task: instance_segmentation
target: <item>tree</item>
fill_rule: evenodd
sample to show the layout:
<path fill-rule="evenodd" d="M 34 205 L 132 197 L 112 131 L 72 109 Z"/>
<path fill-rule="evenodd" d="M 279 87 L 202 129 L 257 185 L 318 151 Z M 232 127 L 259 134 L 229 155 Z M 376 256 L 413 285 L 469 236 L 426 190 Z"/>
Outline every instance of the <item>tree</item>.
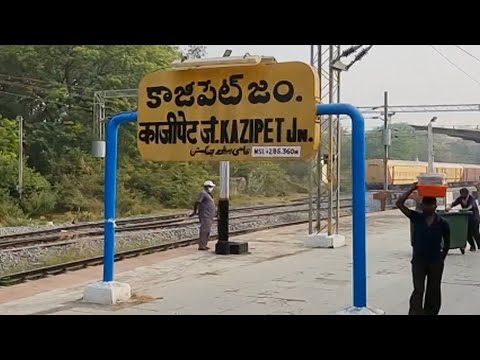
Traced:
<path fill-rule="evenodd" d="M 103 161 L 91 157 L 93 95 L 95 91 L 137 88 L 139 81 L 146 73 L 165 68 L 180 57 L 199 58 L 206 55 L 206 47 L 202 45 L 189 45 L 185 48 L 160 45 L 151 46 L 135 45 L 90 46 L 67 45 L 17 45 L 0 47 L 0 172 L 0 222 L 16 222 L 19 217 L 43 215 L 53 212 L 73 212 L 90 216 L 101 215 L 103 208 Z M 118 215 L 152 212 L 163 207 L 189 207 L 202 183 L 207 178 L 218 179 L 218 163 L 153 163 L 144 161 L 140 156 L 136 146 L 137 128 L 133 123 L 120 128 L 118 168 Z M 231 162 L 231 176 L 246 178 L 248 194 L 256 196 L 281 196 L 286 194 L 306 192 L 310 171 L 309 161 Z M 394 135 L 390 158 L 410 160 L 426 157 L 426 142 L 423 133 L 415 134 L 407 124 L 394 125 Z M 480 162 L 480 146 L 436 136 L 436 161 Z M 25 132 L 24 195 L 20 201 L 18 194 L 18 125 L 15 118 L 23 115 Z M 350 135 L 343 129 L 341 165 L 342 190 L 347 190 L 350 185 L 351 167 Z M 383 157 L 382 131 L 378 128 L 367 133 L 367 157 Z M 136 107 L 134 99 L 115 99 L 106 103 L 107 115 Z"/>
<path fill-rule="evenodd" d="M 8 154 L 16 154 L 18 147 L 18 126 L 16 121 L 4 118 L 0 114 L 0 151 L 4 156 Z"/>
<path fill-rule="evenodd" d="M 142 77 L 149 72 L 168 67 L 172 61 L 180 56 L 177 48 L 170 46 L 117 45 L 113 46 L 96 45 L 82 46 L 71 45 L 57 46 L 31 45 L 33 46 L 0 46 L 0 90 L 6 92 L 6 96 L 0 97 L 0 112 L 9 117 L 13 118 L 18 115 L 23 115 L 25 122 L 25 130 L 26 152 L 29 157 L 29 164 L 44 174 L 52 174 L 52 168 L 67 147 L 77 147 L 86 152 L 90 149 L 93 91 L 100 90 L 135 88 Z M 125 101 L 115 101 L 108 104 L 110 114 L 124 109 Z"/>
<path fill-rule="evenodd" d="M 188 59 L 192 59 L 201 58 L 205 57 L 206 53 L 206 46 L 202 45 L 188 45 L 186 49 L 184 50 L 183 55 Z"/>
<path fill-rule="evenodd" d="M 94 91 L 124 88 L 136 88 L 140 80 L 146 73 L 168 67 L 172 61 L 180 57 L 180 51 L 174 46 L 109 46 L 99 45 L 83 46 L 69 45 L 61 46 L 0 46 L 0 114 L 12 119 L 19 115 L 24 116 L 25 134 L 25 151 L 28 167 L 24 172 L 27 178 L 32 170 L 32 176 L 37 176 L 36 187 L 45 190 L 53 185 L 60 195 L 55 207 L 60 211 L 89 207 L 97 210 L 102 197 L 102 164 L 89 156 L 92 133 L 92 101 Z M 16 155 L 18 144 L 15 121 L 0 118 L 0 149 L 4 154 L 1 164 L 4 173 L 2 180 L 3 187 L 13 197 L 16 179 Z M 125 161 L 139 161 L 135 140 L 122 144 L 121 151 L 131 155 L 121 159 Z M 119 99 L 108 103 L 109 114 L 134 107 L 134 102 Z M 31 195 L 37 204 L 25 204 L 25 211 L 39 211 L 38 202 L 42 199 L 51 206 L 51 200 L 41 196 Z M 135 127 L 127 127 L 124 131 L 135 138 Z M 26 179 L 25 199 L 28 200 L 28 179 Z M 40 173 L 47 182 L 39 181 Z"/>

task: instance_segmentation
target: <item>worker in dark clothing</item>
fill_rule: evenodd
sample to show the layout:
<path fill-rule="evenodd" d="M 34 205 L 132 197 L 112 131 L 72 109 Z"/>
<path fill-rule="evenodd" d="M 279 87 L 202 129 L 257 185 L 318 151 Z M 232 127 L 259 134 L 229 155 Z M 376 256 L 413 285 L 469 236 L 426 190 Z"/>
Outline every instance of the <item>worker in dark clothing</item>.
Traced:
<path fill-rule="evenodd" d="M 412 248 L 413 246 L 412 269 L 413 283 L 414 289 L 410 299 L 410 304 L 409 315 L 438 315 L 441 305 L 441 282 L 444 266 L 444 261 L 448 253 L 450 242 L 450 229 L 448 223 L 442 218 L 436 214 L 436 198 L 432 197 L 423 197 L 422 202 L 422 212 L 411 210 L 404 205 L 405 201 L 416 188 L 416 183 L 412 187 L 397 200 L 396 205 L 410 220 L 413 226 L 413 235 Z M 425 292 L 425 279 L 427 279 L 426 292 Z M 424 292 L 425 294 L 425 302 L 423 302 Z"/>
<path fill-rule="evenodd" d="M 447 208 L 447 212 L 451 208 L 456 206 L 461 205 L 462 209 L 472 211 L 472 215 L 469 216 L 468 229 L 468 242 L 470 246 L 470 251 L 476 251 L 476 247 L 480 248 L 480 237 L 479 228 L 480 218 L 479 209 L 476 201 L 474 197 L 470 195 L 468 189 L 462 188 L 460 191 L 460 196 Z"/>

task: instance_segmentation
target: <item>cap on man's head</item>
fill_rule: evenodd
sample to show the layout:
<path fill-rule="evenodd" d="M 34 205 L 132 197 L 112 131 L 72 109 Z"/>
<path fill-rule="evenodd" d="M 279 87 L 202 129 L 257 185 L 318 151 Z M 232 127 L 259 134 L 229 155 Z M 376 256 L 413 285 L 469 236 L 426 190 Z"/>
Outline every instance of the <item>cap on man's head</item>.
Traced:
<path fill-rule="evenodd" d="M 215 184 L 210 180 L 208 180 L 204 182 L 204 187 L 215 187 Z"/>

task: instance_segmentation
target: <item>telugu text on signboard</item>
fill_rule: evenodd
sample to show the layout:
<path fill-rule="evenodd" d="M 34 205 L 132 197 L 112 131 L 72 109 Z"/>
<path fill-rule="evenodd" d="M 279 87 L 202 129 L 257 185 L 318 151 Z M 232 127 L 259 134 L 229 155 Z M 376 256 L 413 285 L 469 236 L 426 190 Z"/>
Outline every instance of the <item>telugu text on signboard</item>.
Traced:
<path fill-rule="evenodd" d="M 306 64 L 297 62 L 267 64 L 161 71 L 146 75 L 140 83 L 139 94 L 137 144 L 143 159 L 154 161 L 198 161 L 298 159 L 310 158 L 318 147 L 315 106 L 319 99 L 319 89 L 318 76 L 313 68 Z"/>

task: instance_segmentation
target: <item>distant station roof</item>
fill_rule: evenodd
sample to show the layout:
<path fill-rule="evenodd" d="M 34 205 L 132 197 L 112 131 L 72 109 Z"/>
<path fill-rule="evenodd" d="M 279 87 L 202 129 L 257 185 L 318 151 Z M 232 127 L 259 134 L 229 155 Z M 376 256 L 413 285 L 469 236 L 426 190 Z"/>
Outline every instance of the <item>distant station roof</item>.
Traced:
<path fill-rule="evenodd" d="M 480 144 L 480 130 L 476 130 L 458 129 L 450 128 L 434 127 L 434 134 L 441 134 L 466 140 L 475 142 Z M 421 130 L 426 131 L 428 126 L 417 126 L 411 125 L 416 130 Z"/>

